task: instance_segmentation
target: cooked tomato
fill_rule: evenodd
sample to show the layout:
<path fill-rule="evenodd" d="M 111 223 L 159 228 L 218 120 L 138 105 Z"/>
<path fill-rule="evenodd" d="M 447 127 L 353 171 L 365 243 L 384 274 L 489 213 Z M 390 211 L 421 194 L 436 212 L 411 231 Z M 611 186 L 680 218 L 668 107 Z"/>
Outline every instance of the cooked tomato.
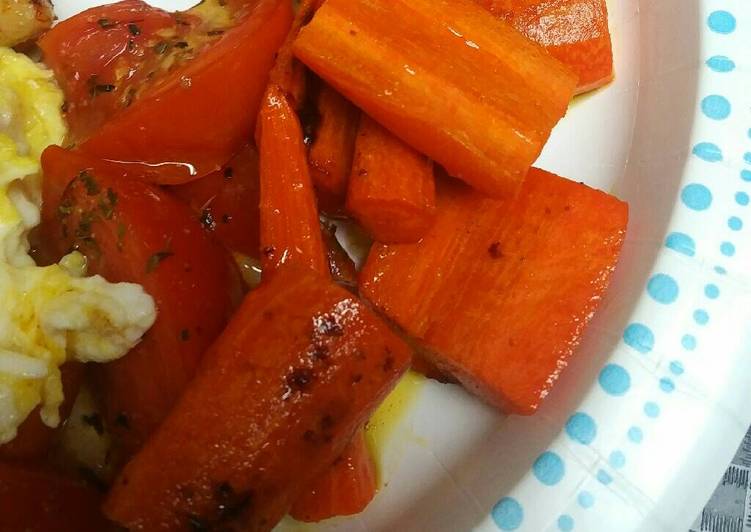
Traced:
<path fill-rule="evenodd" d="M 217 237 L 228 249 L 252 257 L 259 257 L 259 158 L 257 149 L 251 145 L 247 145 L 219 171 L 192 182 L 168 189 L 193 209 L 206 229 L 214 232 Z"/>
<path fill-rule="evenodd" d="M 99 509 L 101 495 L 94 490 L 76 481 L 60 476 L 43 468 L 4 463 L 0 462 L 0 532 L 106 532 L 114 529 L 113 525 L 104 518 Z"/>
<path fill-rule="evenodd" d="M 40 407 L 35 408 L 21 425 L 15 438 L 9 442 L 0 446 L 0 459 L 28 459 L 41 457 L 49 450 L 53 443 L 58 430 L 69 415 L 78 392 L 83 376 L 84 366 L 77 362 L 68 362 L 61 367 L 61 376 L 64 394 L 64 400 L 59 410 L 61 423 L 57 428 L 51 428 L 44 424 L 40 416 Z"/>
<path fill-rule="evenodd" d="M 242 296 L 242 285 L 236 266 L 226 250 L 205 231 L 189 208 L 162 189 L 139 180 L 126 179 L 97 162 L 53 145 L 44 152 L 42 160 L 44 172 L 44 234 L 48 241 L 57 242 L 59 254 L 74 248 L 85 254 L 91 273 L 97 273 L 114 282 L 126 281 L 140 284 L 155 300 L 158 312 L 157 320 L 139 345 L 118 361 L 103 366 L 102 377 L 108 421 L 123 445 L 126 455 L 136 449 L 162 420 L 193 375 L 202 354 L 224 327 Z"/>
<path fill-rule="evenodd" d="M 72 140 L 87 153 L 125 165 L 136 166 L 147 179 L 159 183 L 183 183 L 217 170 L 252 136 L 258 107 L 276 51 L 286 35 L 292 17 L 290 0 L 210 0 L 187 12 L 169 13 L 149 6 L 140 0 L 125 1 L 88 10 L 57 25 L 39 41 L 45 61 L 54 71 L 65 93 Z"/>

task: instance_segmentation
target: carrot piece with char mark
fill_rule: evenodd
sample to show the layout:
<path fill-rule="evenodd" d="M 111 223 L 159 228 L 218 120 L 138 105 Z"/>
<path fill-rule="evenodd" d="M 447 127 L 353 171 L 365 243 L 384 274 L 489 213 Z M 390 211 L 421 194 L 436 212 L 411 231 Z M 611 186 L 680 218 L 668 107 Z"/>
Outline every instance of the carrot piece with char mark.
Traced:
<path fill-rule="evenodd" d="M 576 86 L 576 76 L 539 46 L 518 33 L 515 29 L 470 0 L 327 0 L 302 30 L 294 46 L 295 55 L 312 70 L 373 118 L 407 143 L 442 165 L 451 173 L 488 195 L 501 197 L 515 195 L 532 163 L 538 156 L 553 127 L 565 113 Z"/>
<path fill-rule="evenodd" d="M 210 231 L 230 250 L 251 257 L 258 258 L 260 245 L 259 238 L 259 199 L 260 194 L 259 173 L 259 157 L 257 149 L 252 145 L 247 145 L 219 171 L 184 185 L 170 187 L 169 191 L 191 207 L 198 215 L 203 226 Z"/>
<path fill-rule="evenodd" d="M 222 330 L 242 297 L 242 283 L 236 266 L 226 250 L 205 231 L 189 208 L 162 189 L 139 180 L 126 179 L 107 164 L 52 145 L 42 154 L 44 235 L 58 246 L 58 256 L 74 248 L 86 255 L 89 273 L 102 275 L 111 282 L 137 282 L 155 299 L 158 318 L 140 342 L 123 358 L 95 368 L 104 390 L 107 420 L 125 456 L 134 452 L 164 418 L 194 374 L 201 356 Z"/>
<path fill-rule="evenodd" d="M 613 60 L 612 45 L 608 21 L 608 13 L 606 0 L 475 0 L 479 4 L 510 23 L 521 33 L 543 46 L 553 56 L 568 66 L 579 78 L 577 93 L 582 93 L 595 89 L 608 83 L 613 79 Z"/>
<path fill-rule="evenodd" d="M 307 487 L 303 495 L 295 501 L 290 512 L 291 516 L 300 522 L 316 522 L 337 516 L 353 515 L 362 512 L 374 497 L 377 489 L 377 472 L 365 440 L 364 432 L 359 430 L 347 448 L 326 473 L 318 478 L 314 483 Z"/>
<path fill-rule="evenodd" d="M 114 531 L 115 527 L 104 518 L 100 511 L 101 494 L 82 483 L 61 476 L 45 468 L 0 462 L 0 530 L 4 532 L 99 532 Z"/>
<path fill-rule="evenodd" d="M 346 195 L 360 113 L 353 105 L 329 86 L 324 84 L 317 95 L 316 102 L 318 122 L 308 156 L 313 181 L 321 204 L 326 212 L 340 209 Z"/>
<path fill-rule="evenodd" d="M 531 170 L 517 199 L 508 201 L 487 199 L 457 183 L 441 183 L 436 224 L 420 243 L 408 245 L 377 245 L 372 249 L 361 276 L 361 293 L 425 347 L 425 352 L 439 368 L 455 376 L 466 388 L 509 413 L 532 414 L 546 395 L 571 356 L 608 285 L 623 242 L 628 216 L 628 206 L 610 195 L 540 170 Z"/>
<path fill-rule="evenodd" d="M 418 241 L 429 229 L 433 222 L 435 214 L 435 185 L 432 161 L 405 144 L 367 116 L 363 116 L 358 129 L 354 159 L 347 196 L 347 209 L 371 235 L 376 241 L 384 243 L 406 243 Z"/>
<path fill-rule="evenodd" d="M 265 95 L 259 119 L 260 179 L 260 226 L 261 256 L 264 274 L 269 274 L 285 263 L 298 263 L 324 274 L 329 270 L 323 245 L 317 205 L 309 172 L 299 119 L 278 85 L 271 84 Z"/>
<path fill-rule="evenodd" d="M 410 349 L 357 298 L 316 272 L 287 265 L 247 296 L 241 308 L 205 357 L 200 371 L 156 434 L 122 472 L 105 503 L 105 513 L 116 522 L 131 529 L 185 530 L 190 526 L 270 531 L 310 483 L 330 466 L 410 364 Z"/>

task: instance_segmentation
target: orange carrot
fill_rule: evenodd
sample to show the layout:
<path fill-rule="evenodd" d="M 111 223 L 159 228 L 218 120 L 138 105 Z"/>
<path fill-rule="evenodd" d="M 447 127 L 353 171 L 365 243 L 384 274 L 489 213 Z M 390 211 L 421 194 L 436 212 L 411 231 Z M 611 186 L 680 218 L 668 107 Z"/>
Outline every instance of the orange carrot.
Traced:
<path fill-rule="evenodd" d="M 479 4 L 510 23 L 521 33 L 543 46 L 553 56 L 568 66 L 579 78 L 577 93 L 587 92 L 610 82 L 613 77 L 613 65 L 612 46 L 608 23 L 607 0 L 474 0 Z"/>
<path fill-rule="evenodd" d="M 369 115 L 403 140 L 445 167 L 449 172 L 489 195 L 508 196 L 516 193 L 530 166 L 539 154 L 553 127 L 565 113 L 576 84 L 576 76 L 539 46 L 522 36 L 507 23 L 498 19 L 471 0 L 326 0 L 309 25 L 303 28 L 294 46 L 295 54 L 311 69 Z"/>
<path fill-rule="evenodd" d="M 320 273 L 327 273 L 328 267 L 321 235 L 317 205 L 309 173 L 299 120 L 279 86 L 271 84 L 263 100 L 259 120 L 260 176 L 260 235 L 263 271 L 266 276 L 286 262 L 303 264 Z"/>
<path fill-rule="evenodd" d="M 99 507 L 101 495 L 94 490 L 76 481 L 62 477 L 43 468 L 0 462 L 0 532 L 106 532 L 115 529 L 101 514 Z"/>
<path fill-rule="evenodd" d="M 357 109 L 328 85 L 324 85 L 318 94 L 316 103 L 319 120 L 308 156 L 311 169 L 311 176 L 316 187 L 319 199 L 327 211 L 335 211 L 342 205 L 347 189 L 347 184 L 351 167 L 359 114 Z"/>
<path fill-rule="evenodd" d="M 429 229 L 433 222 L 435 214 L 435 186 L 432 161 L 412 149 L 368 117 L 363 115 L 358 129 L 354 161 L 347 196 L 347 209 L 371 235 L 376 241 L 384 243 L 406 243 L 418 241 Z"/>
<path fill-rule="evenodd" d="M 410 349 L 357 298 L 316 272 L 286 265 L 247 297 L 233 320 L 205 357 L 200 372 L 156 434 L 122 472 L 105 503 L 105 514 L 128 529 L 152 530 L 223 529 L 258 531 L 271 530 L 310 482 L 328 468 L 410 364 Z"/>
<path fill-rule="evenodd" d="M 375 245 L 361 274 L 361 293 L 426 347 L 425 352 L 439 368 L 452 374 L 468 389 L 509 413 L 531 414 L 547 394 L 570 357 L 608 285 L 618 257 L 627 224 L 628 206 L 610 195 L 540 170 L 531 170 L 516 200 L 501 201 L 484 198 L 457 182 L 442 185 L 438 200 L 438 213 L 435 225 L 420 243 L 408 245 Z"/>
<path fill-rule="evenodd" d="M 362 512 L 374 497 L 377 489 L 377 472 L 365 440 L 364 432 L 360 429 L 350 444 L 327 472 L 306 488 L 302 496 L 297 499 L 290 512 L 291 516 L 300 522 L 316 522 L 338 516 L 352 515 Z"/>

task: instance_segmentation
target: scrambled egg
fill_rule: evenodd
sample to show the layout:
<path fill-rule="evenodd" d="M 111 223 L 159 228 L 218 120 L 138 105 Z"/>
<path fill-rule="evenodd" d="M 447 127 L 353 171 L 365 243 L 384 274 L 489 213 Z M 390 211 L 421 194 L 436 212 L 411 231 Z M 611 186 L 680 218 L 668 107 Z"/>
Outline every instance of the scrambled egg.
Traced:
<path fill-rule="evenodd" d="M 39 404 L 41 418 L 47 426 L 55 427 L 59 422 L 58 408 L 64 398 L 59 367 L 68 360 L 106 362 L 122 356 L 137 343 L 156 318 L 154 301 L 138 284 L 111 284 L 99 276 L 85 278 L 86 267 L 84 257 L 76 252 L 67 256 L 59 264 L 42 268 L 36 266 L 29 254 L 28 232 L 39 223 L 41 198 L 40 155 L 47 146 L 62 143 L 66 132 L 61 110 L 63 97 L 50 72 L 27 57 L 8 48 L 0 48 L 0 444 L 12 440 L 22 422 Z"/>

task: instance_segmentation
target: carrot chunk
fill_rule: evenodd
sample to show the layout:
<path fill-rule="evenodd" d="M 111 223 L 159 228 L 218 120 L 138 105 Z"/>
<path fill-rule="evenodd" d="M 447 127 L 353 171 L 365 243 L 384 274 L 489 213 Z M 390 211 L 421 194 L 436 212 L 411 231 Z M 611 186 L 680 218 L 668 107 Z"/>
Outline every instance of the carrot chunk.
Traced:
<path fill-rule="evenodd" d="M 260 235 L 263 271 L 270 273 L 286 262 L 302 264 L 321 273 L 329 272 L 323 244 L 316 200 L 309 172 L 299 119 L 278 85 L 271 84 L 265 95 L 259 119 L 260 179 Z"/>
<path fill-rule="evenodd" d="M 428 231 L 435 217 L 435 186 L 432 161 L 405 144 L 367 116 L 363 116 L 357 134 L 354 162 L 347 195 L 347 209 L 371 235 L 375 240 L 384 243 L 405 243 L 418 241 Z"/>
<path fill-rule="evenodd" d="M 613 58 L 606 0 L 474 0 L 479 4 L 510 23 L 524 35 L 543 46 L 553 56 L 569 67 L 579 78 L 576 93 L 583 93 L 609 83 L 613 77 Z"/>
<path fill-rule="evenodd" d="M 410 365 L 410 349 L 352 294 L 312 271 L 287 265 L 247 296 L 240 310 L 207 354 L 198 375 L 153 438 L 126 467 L 115 484 L 105 505 L 105 514 L 127 528 L 144 530 L 237 529 L 253 531 L 271 530 L 310 483 L 336 460 L 351 438 Z"/>
<path fill-rule="evenodd" d="M 571 356 L 608 285 L 610 276 L 616 265 L 627 223 L 628 206 L 610 195 L 533 168 L 515 201 L 485 199 L 457 182 L 443 183 L 438 197 L 438 213 L 435 225 L 420 243 L 407 245 L 375 245 L 361 275 L 361 292 L 408 333 L 423 342 L 427 353 L 440 369 L 452 373 L 466 388 L 509 413 L 532 414 L 546 395 Z"/>
<path fill-rule="evenodd" d="M 311 170 L 311 175 L 320 200 L 326 211 L 334 211 L 342 205 L 345 196 L 351 167 L 360 111 L 329 86 L 324 85 L 317 96 L 316 103 L 318 122 L 308 156 Z"/>
<path fill-rule="evenodd" d="M 42 468 L 0 462 L 0 529 L 4 532 L 106 532 L 115 529 L 102 515 L 99 509 L 101 495 L 94 490 L 78 482 L 61 476 Z"/>
<path fill-rule="evenodd" d="M 445 167 L 450 173 L 489 195 L 502 197 L 515 194 L 554 126 L 565 113 L 576 84 L 576 76 L 539 46 L 518 33 L 511 25 L 495 17 L 471 0 L 326 0 L 309 25 L 303 28 L 294 46 L 295 54 L 312 70 L 373 118 L 406 142 Z"/>
<path fill-rule="evenodd" d="M 310 485 L 292 507 L 290 514 L 295 520 L 306 522 L 316 522 L 338 516 L 352 515 L 362 512 L 374 497 L 377 489 L 377 472 L 365 440 L 364 432 L 360 430 L 331 468 Z"/>

